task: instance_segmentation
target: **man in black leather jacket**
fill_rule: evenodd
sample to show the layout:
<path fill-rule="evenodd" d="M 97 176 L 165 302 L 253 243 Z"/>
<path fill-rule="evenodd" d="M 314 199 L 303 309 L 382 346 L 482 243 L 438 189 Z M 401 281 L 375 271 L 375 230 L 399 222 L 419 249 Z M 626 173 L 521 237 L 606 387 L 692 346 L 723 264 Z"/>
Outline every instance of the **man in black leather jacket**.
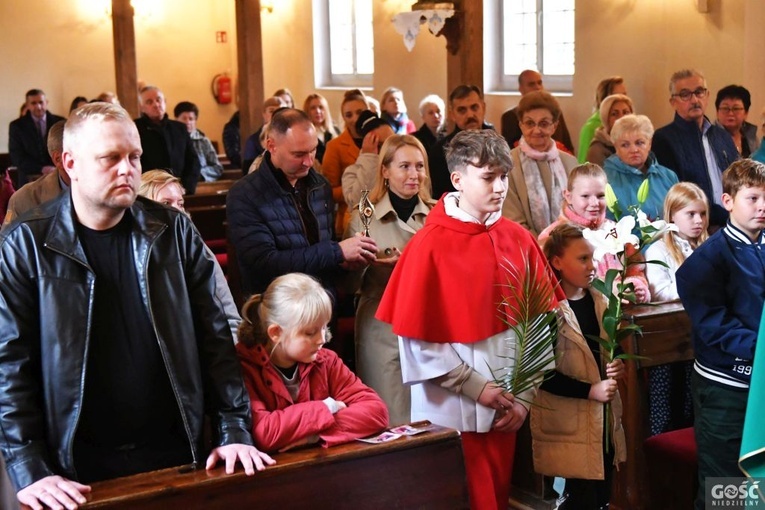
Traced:
<path fill-rule="evenodd" d="M 87 482 L 187 463 L 202 465 L 202 433 L 204 414 L 210 415 L 214 447 L 206 462 L 207 469 L 224 459 L 229 473 L 238 459 L 249 475 L 274 461 L 251 446 L 251 414 L 225 313 L 214 295 L 213 261 L 204 249 L 203 241 L 185 215 L 135 195 L 140 183 L 140 137 L 128 114 L 119 106 L 95 102 L 77 111 L 65 125 L 63 165 L 72 180 L 70 191 L 16 219 L 0 236 L 0 446 L 19 501 L 39 509 L 41 504 L 77 508 L 90 488 L 77 482 Z"/>

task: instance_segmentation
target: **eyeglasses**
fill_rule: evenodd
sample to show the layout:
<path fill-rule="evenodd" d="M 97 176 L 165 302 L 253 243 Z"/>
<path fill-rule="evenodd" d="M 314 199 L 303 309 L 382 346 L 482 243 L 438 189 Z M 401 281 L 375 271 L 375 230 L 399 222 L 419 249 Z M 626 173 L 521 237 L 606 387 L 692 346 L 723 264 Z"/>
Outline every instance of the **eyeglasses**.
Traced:
<path fill-rule="evenodd" d="M 735 107 L 722 106 L 717 110 L 723 113 L 738 113 L 744 111 L 744 107 L 737 106 Z"/>
<path fill-rule="evenodd" d="M 554 122 L 544 119 L 537 123 L 532 120 L 528 120 L 521 122 L 521 125 L 530 130 L 538 126 L 542 130 L 546 130 L 550 128 L 554 125 Z"/>
<path fill-rule="evenodd" d="M 682 90 L 678 93 L 670 95 L 673 97 L 679 97 L 682 101 L 686 101 L 690 100 L 691 96 L 694 96 L 699 99 L 704 97 L 708 94 L 708 89 L 703 87 L 699 87 L 693 91 L 686 90 Z"/>

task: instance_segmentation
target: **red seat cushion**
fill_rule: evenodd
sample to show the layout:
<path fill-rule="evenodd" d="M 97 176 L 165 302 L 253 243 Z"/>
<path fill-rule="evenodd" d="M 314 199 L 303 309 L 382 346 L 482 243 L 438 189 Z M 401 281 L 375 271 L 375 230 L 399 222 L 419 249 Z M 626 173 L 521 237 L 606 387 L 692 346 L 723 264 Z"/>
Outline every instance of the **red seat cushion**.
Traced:
<path fill-rule="evenodd" d="M 227 249 L 227 241 L 224 237 L 223 239 L 217 239 L 205 240 L 205 242 L 210 249 L 215 253 L 226 253 Z"/>
<path fill-rule="evenodd" d="M 225 253 L 216 253 L 215 256 L 224 273 L 224 275 L 227 271 L 228 255 Z"/>
<path fill-rule="evenodd" d="M 697 461 L 697 451 L 693 427 L 681 429 L 656 435 L 649 438 L 644 442 L 646 457 L 651 459 L 651 461 L 666 461 L 675 463 L 680 462 L 690 465 L 696 465 Z"/>

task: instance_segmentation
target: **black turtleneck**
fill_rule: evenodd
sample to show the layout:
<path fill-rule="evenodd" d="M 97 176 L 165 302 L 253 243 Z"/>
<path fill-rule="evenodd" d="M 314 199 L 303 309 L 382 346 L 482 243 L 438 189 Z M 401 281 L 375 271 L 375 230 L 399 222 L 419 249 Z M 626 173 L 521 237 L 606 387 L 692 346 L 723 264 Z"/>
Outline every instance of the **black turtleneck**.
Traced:
<path fill-rule="evenodd" d="M 400 197 L 390 190 L 388 194 L 393 208 L 398 216 L 403 222 L 407 222 L 414 210 L 419 200 L 419 196 L 416 195 L 411 198 L 407 199 Z"/>

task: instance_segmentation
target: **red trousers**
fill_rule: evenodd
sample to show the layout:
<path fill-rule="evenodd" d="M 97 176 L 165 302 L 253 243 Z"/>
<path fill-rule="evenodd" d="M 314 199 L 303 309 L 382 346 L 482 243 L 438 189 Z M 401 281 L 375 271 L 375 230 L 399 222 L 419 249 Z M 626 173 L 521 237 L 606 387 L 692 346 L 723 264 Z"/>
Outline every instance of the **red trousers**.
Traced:
<path fill-rule="evenodd" d="M 463 432 L 461 437 L 471 510 L 507 510 L 510 490 L 516 439 L 516 434 L 501 432 L 491 431 L 486 433 Z"/>

